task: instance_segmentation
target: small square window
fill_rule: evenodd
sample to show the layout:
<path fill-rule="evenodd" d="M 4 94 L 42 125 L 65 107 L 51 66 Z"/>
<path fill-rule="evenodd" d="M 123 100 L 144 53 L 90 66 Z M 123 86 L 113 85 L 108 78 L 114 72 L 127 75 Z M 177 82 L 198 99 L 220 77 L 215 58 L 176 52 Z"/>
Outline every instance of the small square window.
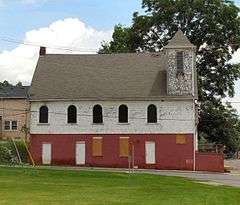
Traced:
<path fill-rule="evenodd" d="M 5 121 L 4 126 L 5 131 L 6 130 L 10 130 L 10 121 Z"/>
<path fill-rule="evenodd" d="M 12 126 L 12 130 L 17 130 L 17 121 L 12 121 L 12 125 L 10 126 Z"/>
<path fill-rule="evenodd" d="M 176 135 L 176 144 L 187 144 L 187 140 L 185 135 Z"/>

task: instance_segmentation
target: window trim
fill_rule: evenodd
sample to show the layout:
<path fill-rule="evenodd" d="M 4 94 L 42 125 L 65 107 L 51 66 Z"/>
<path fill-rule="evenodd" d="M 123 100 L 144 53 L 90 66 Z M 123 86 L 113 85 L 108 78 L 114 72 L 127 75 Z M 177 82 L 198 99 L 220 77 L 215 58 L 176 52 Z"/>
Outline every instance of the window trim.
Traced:
<path fill-rule="evenodd" d="M 97 104 L 93 106 L 92 111 L 92 124 L 97 125 L 102 125 L 103 123 L 103 107 L 99 104 Z M 98 108 L 99 108 L 99 110 L 94 110 Z M 99 114 L 100 116 L 97 115 L 97 116 L 94 115 Z M 95 113 L 96 112 L 98 113 Z"/>
<path fill-rule="evenodd" d="M 44 105 L 42 105 L 39 109 L 39 124 L 49 124 L 49 110 L 48 106 Z M 46 122 L 41 122 L 41 116 L 42 114 L 46 114 L 47 119 Z M 42 108 L 47 108 L 46 111 L 48 113 L 41 113 L 41 109 L 44 109 Z M 45 121 L 44 119 L 43 121 Z"/>
<path fill-rule="evenodd" d="M 74 105 L 69 105 L 67 109 L 67 124 L 74 124 L 72 125 L 77 124 L 78 120 L 78 118 L 77 107 Z M 74 108 L 75 109 L 74 112 L 75 112 L 74 115 L 75 115 L 74 118 L 75 116 L 74 122 L 69 122 L 69 110 L 70 108 Z"/>
<path fill-rule="evenodd" d="M 12 120 L 11 123 L 11 130 L 16 131 L 18 130 L 18 124 L 17 120 Z M 17 128 L 15 129 L 13 129 L 13 123 L 14 122 L 16 122 L 16 126 L 14 126 L 15 127 Z"/>
<path fill-rule="evenodd" d="M 121 104 L 118 108 L 118 123 L 121 124 L 129 124 L 129 112 L 128 109 L 129 110 L 127 105 L 125 104 Z M 121 117 L 124 118 L 126 117 L 126 121 L 122 121 Z M 126 113 L 126 116 L 123 116 L 119 113 L 121 113 L 124 112 L 123 114 L 125 115 Z M 123 108 L 127 110 L 120 110 L 120 109 L 124 109 Z"/>
<path fill-rule="evenodd" d="M 158 110 L 156 105 L 154 104 L 150 104 L 149 106 L 148 104 L 147 111 L 147 123 L 150 124 L 157 124 L 158 122 L 158 116 L 157 118 L 158 114 Z M 154 112 L 156 116 L 154 116 L 155 120 L 154 118 L 154 122 L 150 122 L 150 117 L 149 116 L 150 112 L 149 111 L 150 107 L 154 107 L 155 111 L 154 109 Z"/>
<path fill-rule="evenodd" d="M 11 131 L 11 120 L 5 120 L 4 123 L 4 131 Z M 8 127 L 9 125 L 9 129 L 6 129 L 6 122 L 10 122 L 9 123 Z"/>
<path fill-rule="evenodd" d="M 3 131 L 18 131 L 18 121 L 16 120 L 4 120 L 3 127 Z M 9 122 L 9 129 L 6 129 L 6 122 Z M 13 122 L 16 122 L 16 129 L 13 129 Z"/>

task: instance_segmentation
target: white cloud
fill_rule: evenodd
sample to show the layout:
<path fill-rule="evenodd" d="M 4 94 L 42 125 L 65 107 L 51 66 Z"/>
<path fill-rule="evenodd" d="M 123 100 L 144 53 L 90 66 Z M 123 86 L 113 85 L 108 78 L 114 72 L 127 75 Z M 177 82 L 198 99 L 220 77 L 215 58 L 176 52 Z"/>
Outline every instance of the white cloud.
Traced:
<path fill-rule="evenodd" d="M 239 49 L 235 52 L 234 53 L 231 60 L 230 61 L 231 63 L 236 64 L 240 63 L 240 49 Z"/>
<path fill-rule="evenodd" d="M 47 53 L 92 53 L 96 52 L 99 48 L 103 40 L 108 41 L 111 39 L 112 31 L 99 31 L 91 27 L 89 27 L 77 18 L 68 18 L 66 19 L 57 21 L 53 23 L 47 27 L 41 28 L 27 32 L 25 35 L 24 43 L 30 43 L 36 45 L 41 45 L 49 47 L 47 50 Z M 15 49 L 8 51 L 4 51 L 0 53 L 0 81 L 7 80 L 14 83 L 21 81 L 25 84 L 29 84 L 31 81 L 38 57 L 39 47 L 37 46 L 22 45 L 18 45 Z"/>

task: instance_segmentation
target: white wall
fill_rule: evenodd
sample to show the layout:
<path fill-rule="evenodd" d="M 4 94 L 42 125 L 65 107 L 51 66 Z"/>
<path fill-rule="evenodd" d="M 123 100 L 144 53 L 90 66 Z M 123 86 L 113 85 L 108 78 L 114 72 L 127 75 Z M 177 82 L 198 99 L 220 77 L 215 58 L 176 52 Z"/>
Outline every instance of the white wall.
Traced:
<path fill-rule="evenodd" d="M 31 102 L 31 133 L 35 134 L 91 134 L 95 133 L 102 134 L 127 133 L 135 134 L 148 133 L 195 133 L 195 126 L 193 101 L 189 101 L 159 102 L 160 101 L 152 102 L 148 101 L 148 102 L 141 101 L 135 102 L 131 101 L 127 102 L 110 102 L 78 101 L 60 102 L 45 102 L 47 103 L 35 102 Z M 99 125 L 92 123 L 92 109 L 95 104 L 99 104 L 103 106 L 104 123 Z M 147 107 L 151 104 L 156 104 L 158 111 L 158 123 L 154 124 L 148 124 L 146 119 L 147 115 Z M 127 104 L 129 111 L 129 124 L 122 124 L 118 123 L 118 107 L 122 104 Z M 77 124 L 67 124 L 67 109 L 69 105 L 76 105 L 78 114 Z M 49 124 L 44 125 L 39 123 L 39 108 L 43 105 L 47 105 L 49 109 Z"/>

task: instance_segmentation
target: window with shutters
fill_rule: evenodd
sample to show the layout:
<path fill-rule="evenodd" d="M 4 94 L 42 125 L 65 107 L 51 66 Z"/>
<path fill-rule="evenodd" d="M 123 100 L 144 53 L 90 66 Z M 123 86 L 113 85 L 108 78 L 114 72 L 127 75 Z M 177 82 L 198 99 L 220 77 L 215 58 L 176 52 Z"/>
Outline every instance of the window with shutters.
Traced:
<path fill-rule="evenodd" d="M 95 105 L 93 108 L 93 123 L 95 124 L 99 124 L 103 123 L 103 120 L 102 107 L 101 105 Z"/>
<path fill-rule="evenodd" d="M 184 67 L 183 56 L 183 52 L 181 51 L 182 52 L 178 52 L 176 53 L 177 57 L 176 55 L 177 63 L 177 72 L 182 73 L 183 73 Z"/>
<path fill-rule="evenodd" d="M 148 106 L 147 113 L 147 122 L 150 123 L 157 123 L 157 107 L 154 105 L 152 104 Z"/>
<path fill-rule="evenodd" d="M 68 108 L 68 123 L 77 123 L 77 110 L 76 106 L 72 105 L 71 104 Z"/>
<path fill-rule="evenodd" d="M 39 110 L 39 123 L 48 123 L 48 107 L 46 106 L 41 106 Z"/>
<path fill-rule="evenodd" d="M 119 108 L 119 123 L 128 123 L 128 107 L 125 105 L 120 105 Z"/>
<path fill-rule="evenodd" d="M 92 143 L 92 155 L 95 157 L 103 156 L 102 151 L 102 137 L 94 137 Z"/>
<path fill-rule="evenodd" d="M 176 135 L 176 144 L 186 144 L 187 142 L 186 136 L 184 135 Z"/>
<path fill-rule="evenodd" d="M 122 157 L 128 157 L 129 155 L 129 138 L 127 137 L 120 137 L 119 142 L 119 156 Z"/>

